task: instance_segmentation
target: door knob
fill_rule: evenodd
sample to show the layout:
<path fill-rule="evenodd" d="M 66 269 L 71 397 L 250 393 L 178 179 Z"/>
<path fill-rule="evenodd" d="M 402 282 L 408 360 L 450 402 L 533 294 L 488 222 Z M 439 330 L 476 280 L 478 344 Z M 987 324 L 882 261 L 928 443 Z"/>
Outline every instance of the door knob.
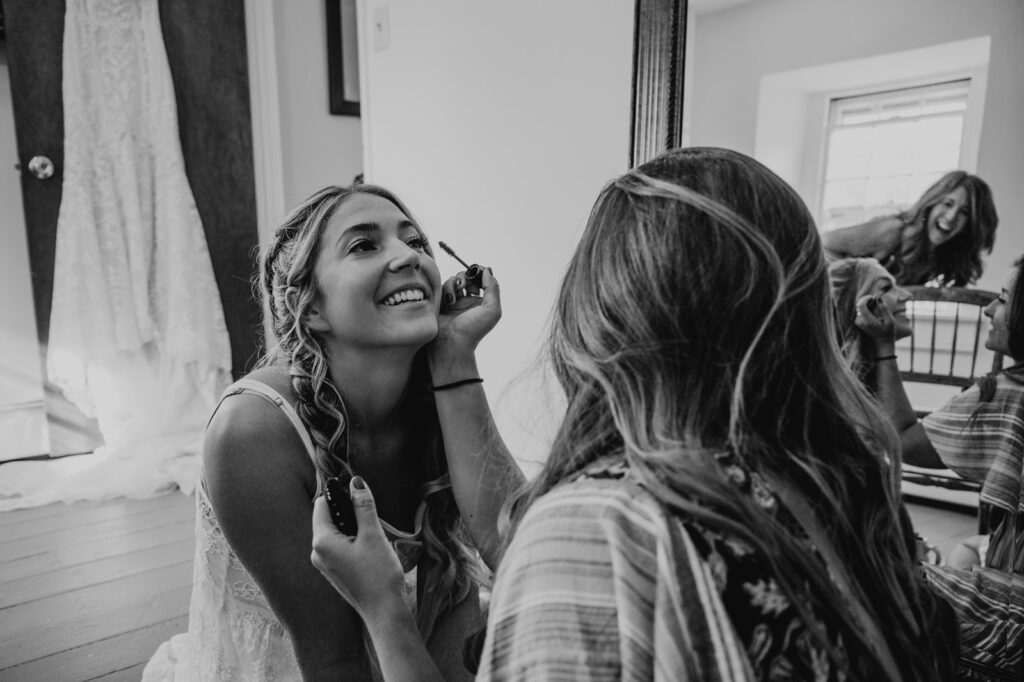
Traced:
<path fill-rule="evenodd" d="M 38 179 L 43 180 L 50 178 L 54 174 L 55 170 L 54 164 L 48 157 L 39 155 L 34 157 L 29 161 L 28 168 L 31 173 Z"/>

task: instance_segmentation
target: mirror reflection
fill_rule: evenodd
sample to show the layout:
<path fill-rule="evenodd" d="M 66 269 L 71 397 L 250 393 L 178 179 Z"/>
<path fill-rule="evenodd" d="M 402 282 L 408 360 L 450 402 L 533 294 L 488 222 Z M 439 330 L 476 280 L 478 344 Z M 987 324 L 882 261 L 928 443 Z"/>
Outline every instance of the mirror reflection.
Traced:
<path fill-rule="evenodd" d="M 917 529 L 937 566 L 929 567 L 935 585 L 973 624 L 966 636 L 978 679 L 1020 679 L 1020 641 L 1015 639 L 1021 606 L 1019 517 L 1022 509 L 1021 383 L 1016 361 L 1024 352 L 1011 346 L 1015 284 L 1024 238 L 1011 221 L 1023 206 L 1013 183 L 1020 181 L 1022 133 L 1012 122 L 1019 88 L 1010 74 L 1024 61 L 1018 42 L 999 25 L 1020 13 L 1011 3 L 988 3 L 979 15 L 953 3 L 921 4 L 762 2 L 720 3 L 692 2 L 687 88 L 688 144 L 719 144 L 749 151 L 796 187 L 814 214 L 833 262 L 830 273 L 837 299 L 842 344 L 858 376 L 875 393 L 904 442 L 904 490 Z"/>

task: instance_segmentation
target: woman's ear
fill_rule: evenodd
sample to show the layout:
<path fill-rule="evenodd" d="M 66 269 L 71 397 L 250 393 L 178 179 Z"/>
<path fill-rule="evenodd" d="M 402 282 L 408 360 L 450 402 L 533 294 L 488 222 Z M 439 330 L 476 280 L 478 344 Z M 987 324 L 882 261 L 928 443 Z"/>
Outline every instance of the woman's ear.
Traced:
<path fill-rule="evenodd" d="M 311 305 L 303 316 L 302 322 L 310 331 L 322 333 L 326 333 L 330 331 L 330 327 L 327 320 L 322 314 L 320 310 L 320 302 L 318 301 Z"/>

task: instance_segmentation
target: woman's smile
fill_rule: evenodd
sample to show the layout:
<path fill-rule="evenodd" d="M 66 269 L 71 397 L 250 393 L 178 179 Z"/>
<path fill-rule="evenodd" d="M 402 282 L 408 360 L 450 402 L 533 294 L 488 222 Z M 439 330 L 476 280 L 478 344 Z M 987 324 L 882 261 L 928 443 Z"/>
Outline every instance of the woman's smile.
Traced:
<path fill-rule="evenodd" d="M 413 286 L 400 289 L 389 294 L 381 301 L 383 305 L 391 307 L 402 306 L 419 303 L 429 303 L 429 296 L 423 288 L 418 286 Z"/>

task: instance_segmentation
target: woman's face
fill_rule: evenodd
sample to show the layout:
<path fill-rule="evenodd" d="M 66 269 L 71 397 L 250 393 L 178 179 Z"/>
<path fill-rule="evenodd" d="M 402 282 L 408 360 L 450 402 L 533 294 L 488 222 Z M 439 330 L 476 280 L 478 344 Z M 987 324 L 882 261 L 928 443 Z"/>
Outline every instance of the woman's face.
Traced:
<path fill-rule="evenodd" d="M 309 327 L 322 335 L 330 346 L 336 343 L 343 348 L 383 349 L 390 347 L 421 348 L 437 336 L 441 292 L 439 271 L 434 260 L 426 251 L 426 241 L 419 229 L 400 209 L 385 198 L 369 194 L 354 194 L 340 204 L 324 229 L 315 268 L 318 296 L 308 319 Z"/>
<path fill-rule="evenodd" d="M 991 325 L 985 345 L 989 350 L 1009 355 L 1009 336 L 1007 312 L 1010 304 L 1010 297 L 1019 274 L 1019 268 L 1013 268 L 998 298 L 994 300 L 984 309 L 984 313 L 990 320 Z"/>
<path fill-rule="evenodd" d="M 914 298 L 910 293 L 896 284 L 892 275 L 883 267 L 877 264 L 871 264 L 871 273 L 868 277 L 869 284 L 863 291 L 862 295 L 881 296 L 881 301 L 893 316 L 895 324 L 895 339 L 910 337 L 912 333 L 912 326 L 906 312 L 906 303 Z"/>
<path fill-rule="evenodd" d="M 967 195 L 964 187 L 958 187 L 948 193 L 930 210 L 927 221 L 927 231 L 930 242 L 934 246 L 938 246 L 950 240 L 966 228 L 968 220 L 968 212 Z"/>

